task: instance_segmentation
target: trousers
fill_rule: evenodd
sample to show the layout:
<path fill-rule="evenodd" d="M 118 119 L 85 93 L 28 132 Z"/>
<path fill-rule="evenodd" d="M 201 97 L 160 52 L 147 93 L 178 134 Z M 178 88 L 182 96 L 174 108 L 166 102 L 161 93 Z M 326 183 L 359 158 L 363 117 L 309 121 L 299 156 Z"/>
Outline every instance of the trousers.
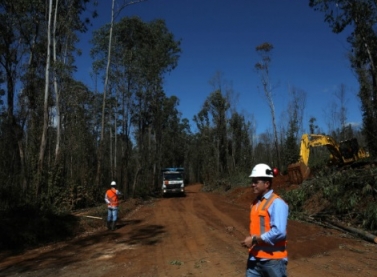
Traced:
<path fill-rule="evenodd" d="M 284 259 L 268 260 L 263 261 L 257 260 L 252 260 L 248 259 L 247 264 L 246 275 L 244 276 L 249 277 L 287 277 L 287 274 L 286 269 L 288 261 Z"/>
<path fill-rule="evenodd" d="M 108 214 L 107 219 L 108 223 L 110 221 L 117 221 L 118 212 L 118 208 L 116 207 L 111 207 L 113 208 L 108 208 Z"/>

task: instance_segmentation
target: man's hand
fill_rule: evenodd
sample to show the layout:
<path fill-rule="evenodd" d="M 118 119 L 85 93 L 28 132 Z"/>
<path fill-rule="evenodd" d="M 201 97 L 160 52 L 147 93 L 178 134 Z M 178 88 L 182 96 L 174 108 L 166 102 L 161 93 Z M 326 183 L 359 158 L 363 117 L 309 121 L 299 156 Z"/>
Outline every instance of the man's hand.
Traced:
<path fill-rule="evenodd" d="M 253 235 L 254 236 L 249 236 L 245 238 L 245 240 L 241 242 L 241 245 L 245 247 L 250 248 L 257 244 L 258 242 L 258 240 L 257 236 Z"/>

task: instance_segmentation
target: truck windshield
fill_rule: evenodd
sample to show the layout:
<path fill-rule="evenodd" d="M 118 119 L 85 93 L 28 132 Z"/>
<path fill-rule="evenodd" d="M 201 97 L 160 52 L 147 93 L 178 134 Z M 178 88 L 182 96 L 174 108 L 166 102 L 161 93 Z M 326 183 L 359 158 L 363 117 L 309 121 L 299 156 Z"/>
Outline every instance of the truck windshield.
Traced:
<path fill-rule="evenodd" d="M 164 176 L 164 180 L 182 180 L 182 174 L 180 173 L 165 173 Z"/>

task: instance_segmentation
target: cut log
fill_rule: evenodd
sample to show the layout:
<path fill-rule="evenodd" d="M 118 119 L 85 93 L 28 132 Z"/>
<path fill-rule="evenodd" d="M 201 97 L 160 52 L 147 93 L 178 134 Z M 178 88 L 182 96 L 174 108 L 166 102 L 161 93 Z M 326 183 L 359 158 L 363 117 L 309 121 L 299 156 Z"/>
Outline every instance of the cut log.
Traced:
<path fill-rule="evenodd" d="M 346 231 L 363 238 L 364 239 L 370 242 L 377 243 L 377 237 L 374 235 L 365 231 L 354 227 L 350 227 L 345 225 L 338 222 L 330 221 L 332 220 L 325 219 L 325 221 L 329 224 L 333 225 Z"/>
<path fill-rule="evenodd" d="M 97 219 L 103 220 L 103 218 L 101 217 L 86 215 L 76 215 L 74 216 L 80 217 L 84 217 L 88 218 Z"/>

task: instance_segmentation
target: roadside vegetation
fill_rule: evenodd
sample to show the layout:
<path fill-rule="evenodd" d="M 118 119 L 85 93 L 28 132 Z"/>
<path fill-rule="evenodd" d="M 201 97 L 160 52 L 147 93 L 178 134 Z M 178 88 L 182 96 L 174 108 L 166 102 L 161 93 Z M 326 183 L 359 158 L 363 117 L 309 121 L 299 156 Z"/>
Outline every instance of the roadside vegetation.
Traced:
<path fill-rule="evenodd" d="M 307 180 L 297 188 L 285 191 L 282 196 L 290 207 L 290 215 L 292 219 L 305 220 L 311 219 L 320 223 L 333 220 L 339 220 L 347 225 L 362 229 L 367 230 L 377 235 L 377 204 L 376 206 L 377 192 L 376 184 L 377 182 L 377 169 L 374 163 L 360 165 L 359 167 L 327 170 L 318 171 L 315 176 Z"/>

